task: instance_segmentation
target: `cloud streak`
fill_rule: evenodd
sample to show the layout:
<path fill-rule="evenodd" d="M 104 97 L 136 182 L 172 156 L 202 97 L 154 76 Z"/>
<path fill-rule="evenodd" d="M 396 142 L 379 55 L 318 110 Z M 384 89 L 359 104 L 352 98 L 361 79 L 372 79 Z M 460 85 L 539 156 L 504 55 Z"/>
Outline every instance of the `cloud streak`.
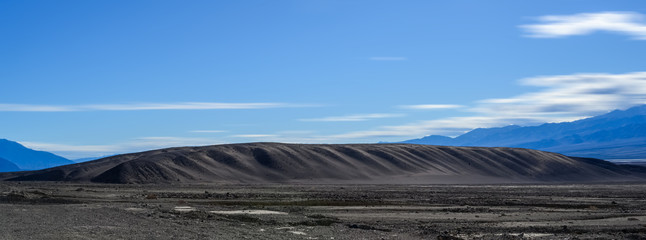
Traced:
<path fill-rule="evenodd" d="M 112 145 L 74 145 L 64 144 L 48 143 L 38 142 L 20 141 L 20 143 L 26 147 L 38 150 L 56 152 L 72 152 L 91 153 L 98 152 L 103 153 L 114 152 L 119 151 L 119 147 Z"/>
<path fill-rule="evenodd" d="M 320 133 L 309 131 L 287 131 L 265 134 L 240 134 L 223 137 L 219 140 L 204 138 L 156 137 L 139 138 L 126 142 L 113 145 L 68 145 L 24 142 L 28 146 L 40 150 L 51 151 L 67 157 L 72 156 L 86 157 L 147 150 L 167 147 L 207 145 L 223 143 L 222 139 L 229 141 L 233 139 L 304 143 L 341 143 L 358 142 L 395 141 L 416 138 L 431 134 L 455 136 L 478 127 L 497 127 L 511 124 L 530 125 L 551 122 L 571 121 L 604 113 L 616 109 L 621 109 L 640 104 L 646 104 L 646 71 L 619 74 L 605 73 L 580 73 L 567 75 L 541 76 L 518 80 L 520 84 L 532 87 L 536 90 L 514 96 L 503 98 L 484 99 L 476 102 L 472 106 L 424 104 L 399 106 L 412 109 L 444 109 L 461 107 L 468 116 L 443 118 L 412 122 L 398 125 L 383 126 L 357 131 L 334 133 Z M 327 117 L 314 119 L 301 119 L 305 121 L 337 122 L 350 121 L 365 121 L 373 119 L 404 116 L 400 114 L 377 113 Z M 195 130 L 190 132 L 219 133 L 221 130 Z"/>
<path fill-rule="evenodd" d="M 196 138 L 176 137 L 160 136 L 158 137 L 143 137 L 134 139 L 124 142 L 108 145 L 86 145 L 64 144 L 24 141 L 20 141 L 21 144 L 33 149 L 55 153 L 70 159 L 74 159 L 86 157 L 93 157 L 129 153 L 164 148 L 186 146 L 198 146 L 220 144 L 224 142 L 207 138 Z"/>
<path fill-rule="evenodd" d="M 154 110 L 208 110 L 231 109 L 263 109 L 274 108 L 297 107 L 307 107 L 307 105 L 298 105 L 282 103 L 229 103 L 207 102 L 183 102 L 181 103 L 146 103 L 124 104 L 106 104 L 84 105 L 41 105 L 19 104 L 0 104 L 0 111 L 5 112 L 68 112 L 91 111 L 131 111 Z"/>
<path fill-rule="evenodd" d="M 523 79 L 519 83 L 530 86 L 543 87 L 542 90 L 508 98 L 488 99 L 480 101 L 478 106 L 472 110 L 476 112 L 488 115 L 494 115 L 522 116 L 528 118 L 536 118 L 540 119 L 558 116 L 586 116 L 595 115 L 610 110 L 620 108 L 626 108 L 634 105 L 646 103 L 646 71 L 622 74 L 594 73 L 586 73 L 569 75 L 547 76 Z"/>
<path fill-rule="evenodd" d="M 332 135 L 328 137 L 331 139 L 342 140 L 361 139 L 398 137 L 407 138 L 417 137 L 427 135 L 430 133 L 435 134 L 449 135 L 450 136 L 462 133 L 477 127 L 486 127 L 499 125 L 502 119 L 493 117 L 451 117 L 453 118 L 448 118 L 415 122 L 403 125 L 389 126 L 383 126 L 372 130 L 351 132 L 347 133 Z"/>
<path fill-rule="evenodd" d="M 544 76 L 524 79 L 520 80 L 520 84 L 541 88 L 536 91 L 507 98 L 486 99 L 476 102 L 474 107 L 464 109 L 468 112 L 472 112 L 472 116 L 444 118 L 417 122 L 393 126 L 382 126 L 371 130 L 357 131 L 327 136 L 330 141 L 345 141 L 392 138 L 404 139 L 432 134 L 455 136 L 475 128 L 504 126 L 510 124 L 531 125 L 549 122 L 556 122 L 571 121 L 591 116 L 602 114 L 615 109 L 622 109 L 641 104 L 646 104 L 646 71 L 621 74 L 599 73 L 584 73 L 568 75 Z"/>
<path fill-rule="evenodd" d="M 406 115 L 402 114 L 386 114 L 379 113 L 375 114 L 360 114 L 354 115 L 338 116 L 334 116 L 321 118 L 303 119 L 299 119 L 299 121 L 314 122 L 349 122 L 366 121 L 376 119 L 387 118 L 402 117 Z"/>
<path fill-rule="evenodd" d="M 597 13 L 583 13 L 571 15 L 551 15 L 539 17 L 540 24 L 522 25 L 520 27 L 529 33 L 526 37 L 539 38 L 557 38 L 578 35 L 585 35 L 600 31 L 619 33 L 631 36 L 635 39 L 642 40 L 646 40 L 646 17 L 642 14 L 634 12 L 601 12 Z"/>

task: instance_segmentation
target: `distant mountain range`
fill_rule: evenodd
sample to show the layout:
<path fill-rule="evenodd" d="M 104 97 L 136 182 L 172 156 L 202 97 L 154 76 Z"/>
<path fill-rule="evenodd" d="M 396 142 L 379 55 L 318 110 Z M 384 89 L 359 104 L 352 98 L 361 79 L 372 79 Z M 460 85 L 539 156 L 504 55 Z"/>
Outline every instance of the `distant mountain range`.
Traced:
<path fill-rule="evenodd" d="M 114 154 L 112 155 L 106 155 L 98 157 L 88 157 L 84 158 L 72 159 L 70 160 L 76 163 L 80 163 L 84 162 L 91 161 L 108 157 L 115 156 Z"/>
<path fill-rule="evenodd" d="M 272 143 L 246 143 L 197 147 L 183 147 L 163 149 L 114 156 L 93 161 L 35 171 L 6 173 L 0 174 L 0 180 L 19 181 L 59 181 L 113 183 L 290 183 L 385 183 L 392 184 L 417 183 L 421 184 L 444 183 L 513 183 L 646 181 L 646 167 L 619 165 L 596 159 L 569 157 L 559 154 L 527 149 L 509 148 L 455 147 L 404 144 L 294 144 Z"/>
<path fill-rule="evenodd" d="M 20 169 L 19 167 L 12 162 L 3 158 L 0 158 L 0 172 L 6 172 L 19 171 Z"/>
<path fill-rule="evenodd" d="M 624 110 L 616 110 L 606 114 L 598 116 L 571 122 L 553 123 L 548 123 L 537 126 L 522 127 L 514 125 L 497 128 L 479 128 L 454 138 L 436 135 L 405 141 L 403 143 L 423 144 L 430 145 L 461 146 L 504 147 L 511 147 L 526 148 L 560 153 L 571 156 L 597 158 L 609 160 L 630 159 L 646 159 L 646 105 L 641 105 Z"/>
<path fill-rule="evenodd" d="M 436 135 L 406 141 L 402 143 L 408 143 L 430 145 L 457 146 L 496 147 L 506 147 L 525 148 L 560 153 L 569 156 L 606 159 L 624 162 L 631 159 L 646 159 L 646 105 L 641 105 L 624 110 L 616 110 L 606 114 L 576 121 L 559 123 L 548 123 L 537 126 L 522 127 L 514 125 L 497 128 L 479 128 L 454 138 Z M 48 152 L 33 150 L 25 147 L 18 143 L 4 139 L 0 139 L 0 172 L 4 172 L 24 170 L 36 170 L 71 164 L 75 162 Z M 77 159 L 80 162 L 93 160 L 97 158 Z M 116 157 L 108 157 L 107 159 L 113 159 Z"/>
<path fill-rule="evenodd" d="M 0 139 L 0 172 L 24 170 L 35 170 L 70 164 L 73 164 L 74 162 L 60 156 L 44 151 L 38 151 L 27 148 L 20 144 L 19 143 L 4 139 Z"/>

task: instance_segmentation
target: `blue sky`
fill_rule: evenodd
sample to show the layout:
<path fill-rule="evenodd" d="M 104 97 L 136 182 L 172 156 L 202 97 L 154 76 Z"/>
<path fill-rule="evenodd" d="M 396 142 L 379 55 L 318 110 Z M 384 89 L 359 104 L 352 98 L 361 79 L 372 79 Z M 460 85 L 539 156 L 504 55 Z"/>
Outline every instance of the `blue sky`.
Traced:
<path fill-rule="evenodd" d="M 434 134 L 454 136 L 474 128 L 568 121 L 646 102 L 646 5 L 643 1 L 560 0 L 556 1 L 317 1 L 83 1 L 1 1 L 0 9 L 0 137 L 21 142 L 29 147 L 53 152 L 69 158 L 77 158 L 138 151 L 163 147 L 261 141 L 316 143 L 363 143 L 404 140 Z"/>

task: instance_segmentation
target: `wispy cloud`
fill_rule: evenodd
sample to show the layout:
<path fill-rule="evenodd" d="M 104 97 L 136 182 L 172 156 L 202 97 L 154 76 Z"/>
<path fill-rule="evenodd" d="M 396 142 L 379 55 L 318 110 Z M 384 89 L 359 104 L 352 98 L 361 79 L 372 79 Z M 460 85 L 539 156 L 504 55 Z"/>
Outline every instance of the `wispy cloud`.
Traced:
<path fill-rule="evenodd" d="M 365 130 L 330 134 L 308 131 L 285 131 L 266 134 L 241 134 L 222 137 L 228 141 L 232 139 L 304 143 L 336 143 L 390 141 L 409 139 L 432 134 L 455 136 L 475 128 L 504 126 L 510 124 L 529 125 L 550 122 L 570 121 L 601 114 L 614 109 L 621 109 L 640 104 L 646 104 L 646 71 L 620 74 L 602 73 L 581 73 L 568 75 L 544 76 L 522 79 L 518 83 L 537 88 L 533 91 L 505 98 L 485 99 L 475 102 L 473 107 L 461 106 L 470 116 L 443 118 L 412 122 L 399 125 L 383 126 Z M 67 157 L 76 156 L 80 157 L 97 156 L 154 149 L 167 147 L 207 145 L 223 143 L 223 141 L 205 138 L 157 137 L 144 137 L 113 145 L 70 145 L 24 142 L 28 147 L 57 153 Z M 385 114 L 365 114 L 309 119 L 309 121 L 362 121 L 379 118 L 403 116 L 398 114 Z M 215 132 L 221 130 L 195 130 L 195 132 Z M 413 109 L 432 109 L 438 107 L 413 107 Z"/>
<path fill-rule="evenodd" d="M 222 142 L 207 138 L 194 138 L 184 137 L 162 136 L 154 136 L 152 137 L 143 137 L 137 138 L 132 142 L 127 144 L 134 146 L 144 147 L 153 146 L 171 147 L 178 146 L 189 146 L 210 145 Z"/>
<path fill-rule="evenodd" d="M 401 117 L 406 116 L 403 114 L 387 114 L 380 113 L 376 114 L 359 114 L 355 115 L 337 116 L 325 117 L 321 118 L 303 119 L 299 119 L 299 121 L 325 122 L 347 122 L 366 121 L 374 119 L 386 118 Z"/>
<path fill-rule="evenodd" d="M 342 140 L 363 139 L 380 138 L 399 137 L 406 138 L 417 137 L 431 134 L 454 135 L 462 133 L 477 127 L 483 127 L 494 126 L 500 123 L 501 119 L 489 117 L 451 117 L 453 118 L 448 118 L 415 122 L 403 125 L 387 126 L 383 126 L 375 129 L 363 131 L 358 131 L 328 136 L 331 139 Z"/>
<path fill-rule="evenodd" d="M 633 73 L 619 74 L 597 73 L 537 77 L 520 80 L 521 84 L 532 86 L 543 87 L 541 90 L 508 98 L 490 99 L 482 100 L 478 106 L 472 110 L 479 113 L 490 115 L 505 115 L 522 116 L 530 118 L 557 116 L 584 116 L 595 115 L 610 110 L 646 103 L 646 72 L 635 72 Z"/>
<path fill-rule="evenodd" d="M 107 145 L 82 145 L 38 142 L 24 141 L 20 141 L 21 144 L 33 149 L 51 152 L 72 159 L 87 157 L 94 157 L 143 151 L 163 148 L 185 146 L 198 146 L 220 144 L 224 142 L 206 138 L 194 138 L 176 137 L 160 136 L 158 137 L 143 137 L 134 139 L 124 142 Z"/>
<path fill-rule="evenodd" d="M 537 18 L 542 23 L 519 26 L 524 29 L 529 33 L 526 37 L 543 38 L 556 38 L 577 35 L 585 35 L 600 31 L 614 32 L 628 35 L 640 40 L 646 40 L 646 23 L 644 15 L 636 12 L 601 12 L 597 13 L 583 13 L 571 15 L 550 15 Z"/>
<path fill-rule="evenodd" d="M 368 59 L 374 61 L 405 61 L 409 59 L 405 57 L 372 57 Z"/>
<path fill-rule="evenodd" d="M 460 108 L 464 106 L 461 105 L 443 104 L 421 104 L 419 105 L 403 105 L 398 107 L 406 109 L 427 110 L 444 109 Z"/>
<path fill-rule="evenodd" d="M 145 103 L 123 104 L 106 104 L 84 105 L 42 105 L 20 104 L 0 104 L 0 111 L 7 112 L 65 112 L 88 111 L 129 111 L 152 110 L 205 110 L 228 109 L 261 109 L 274 108 L 297 107 L 308 107 L 314 105 L 300 105 L 281 103 L 229 103 L 207 102 L 183 102 L 181 103 Z"/>
<path fill-rule="evenodd" d="M 481 100 L 475 103 L 475 107 L 464 109 L 473 116 L 444 118 L 417 122 L 393 126 L 383 126 L 373 129 L 326 136 L 331 141 L 347 141 L 394 138 L 404 139 L 432 134 L 455 136 L 475 128 L 503 126 L 511 124 L 530 125 L 548 122 L 556 122 L 571 121 L 604 113 L 616 109 L 621 109 L 640 104 L 646 104 L 646 71 L 621 74 L 600 73 L 534 77 L 520 80 L 521 84 L 540 88 L 539 90 L 507 98 L 487 99 Z"/>
<path fill-rule="evenodd" d="M 40 105 L 18 104 L 0 104 L 0 111 L 7 112 L 58 112 L 75 111 L 70 106 L 66 106 L 44 105 Z"/>
<path fill-rule="evenodd" d="M 578 120 L 581 117 L 539 118 L 509 117 L 505 116 L 501 117 L 493 116 L 471 116 L 469 117 L 454 117 L 431 120 L 414 122 L 409 124 L 390 126 L 383 126 L 375 129 L 363 131 L 357 131 L 332 135 L 325 137 L 330 141 L 338 142 L 362 140 L 363 141 L 369 141 L 376 138 L 382 140 L 393 139 L 398 139 L 402 140 L 406 139 L 417 138 L 428 135 L 433 135 L 456 136 L 467 132 L 476 128 L 482 128 L 503 126 L 511 124 L 516 124 L 525 125 L 522 123 L 533 124 L 539 122 L 548 122 L 556 120 L 557 122 Z"/>
<path fill-rule="evenodd" d="M 48 143 L 38 142 L 20 141 L 21 144 L 33 149 L 45 151 L 62 152 L 71 152 L 92 153 L 96 152 L 103 153 L 114 152 L 119 151 L 119 147 L 111 145 L 72 145 L 64 144 Z"/>

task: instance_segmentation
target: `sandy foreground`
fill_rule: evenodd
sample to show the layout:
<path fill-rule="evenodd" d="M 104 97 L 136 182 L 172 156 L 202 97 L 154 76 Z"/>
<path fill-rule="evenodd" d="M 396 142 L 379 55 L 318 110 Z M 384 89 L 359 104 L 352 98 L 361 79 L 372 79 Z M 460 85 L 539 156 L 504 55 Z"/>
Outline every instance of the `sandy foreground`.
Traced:
<path fill-rule="evenodd" d="M 233 185 L 208 184 L 198 185 L 144 185 L 78 184 L 43 182 L 0 182 L 0 239 L 643 239 L 646 239 L 646 184 L 542 185 L 284 185 L 277 184 Z"/>

